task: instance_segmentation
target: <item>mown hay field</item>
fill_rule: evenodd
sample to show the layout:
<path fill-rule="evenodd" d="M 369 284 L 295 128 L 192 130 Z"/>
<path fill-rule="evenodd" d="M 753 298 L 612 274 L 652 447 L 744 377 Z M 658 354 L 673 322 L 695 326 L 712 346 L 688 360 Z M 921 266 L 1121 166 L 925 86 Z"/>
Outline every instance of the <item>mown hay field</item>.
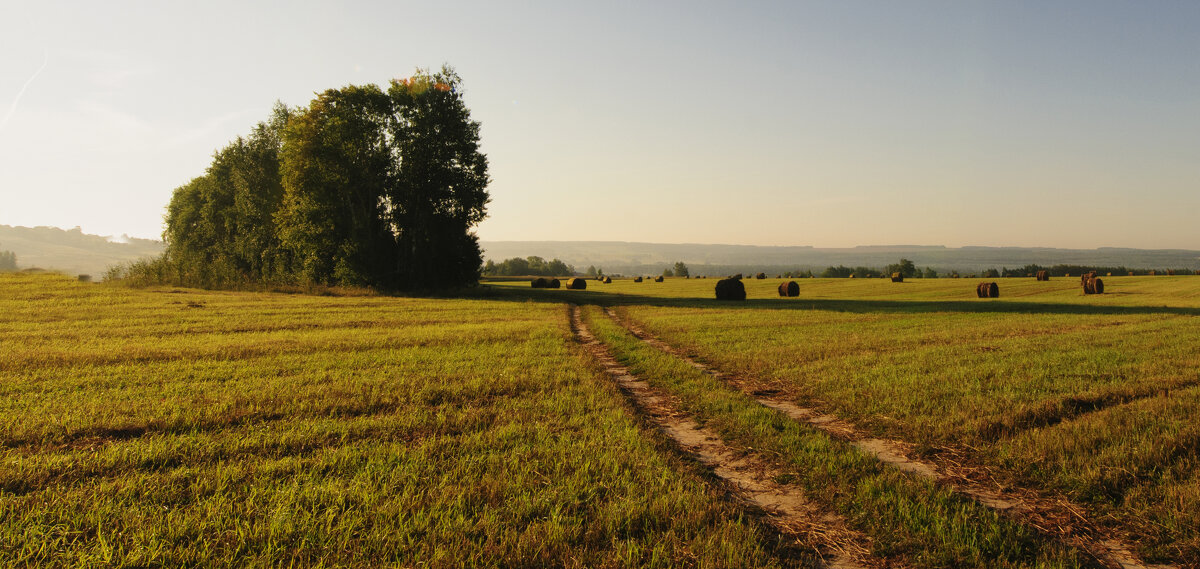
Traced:
<path fill-rule="evenodd" d="M 563 305 L 510 299 L 474 300 L 315 296 L 128 288 L 75 282 L 59 275 L 0 275 L 0 566 L 77 567 L 280 566 L 481 566 L 779 566 L 776 542 L 709 483 L 701 470 L 664 450 L 661 438 L 641 428 L 618 393 L 571 342 Z"/>
<path fill-rule="evenodd" d="M 821 536 L 778 529 L 646 421 L 572 337 L 567 305 L 583 305 L 583 318 L 618 359 L 687 416 L 715 430 L 732 446 L 777 466 L 779 483 L 803 489 L 815 508 L 842 516 L 849 530 L 868 536 L 870 557 L 880 564 L 915 567 L 1096 567 L 1099 563 L 1076 541 L 875 460 L 852 445 L 759 405 L 746 393 L 766 393 L 839 416 L 875 436 L 906 442 L 921 456 L 984 469 L 996 484 L 1060 494 L 1101 530 L 1128 542 L 1141 558 L 1194 568 L 1200 558 L 1200 427 L 1200 277 L 1112 277 L 1103 295 L 1087 295 L 1071 280 L 998 279 L 1000 299 L 975 299 L 974 279 L 798 279 L 799 297 L 778 297 L 779 279 L 745 279 L 747 301 L 715 301 L 715 279 L 589 282 L 586 290 L 531 289 L 528 280 L 489 283 L 461 298 L 302 295 L 134 288 L 77 282 L 55 274 L 0 275 L 0 558 L 8 566 L 457 566 L 762 567 L 815 565 Z M 735 389 L 629 335 L 628 323 L 739 379 Z"/>
<path fill-rule="evenodd" d="M 746 388 L 833 413 L 878 436 L 912 443 L 922 455 L 964 461 L 988 470 L 998 485 L 1047 490 L 1081 505 L 1088 519 L 1131 542 L 1145 559 L 1198 566 L 1200 552 L 1200 277 L 1109 277 L 1104 295 L 1084 295 L 1079 283 L 1072 280 L 998 279 L 1000 299 L 976 299 L 974 279 L 912 279 L 898 284 L 882 279 L 801 279 L 799 298 L 778 298 L 779 279 L 745 280 L 749 300 L 735 304 L 713 300 L 712 281 L 675 279 L 659 285 L 618 281 L 596 302 L 617 307 L 617 313 L 671 345 L 738 378 Z"/>

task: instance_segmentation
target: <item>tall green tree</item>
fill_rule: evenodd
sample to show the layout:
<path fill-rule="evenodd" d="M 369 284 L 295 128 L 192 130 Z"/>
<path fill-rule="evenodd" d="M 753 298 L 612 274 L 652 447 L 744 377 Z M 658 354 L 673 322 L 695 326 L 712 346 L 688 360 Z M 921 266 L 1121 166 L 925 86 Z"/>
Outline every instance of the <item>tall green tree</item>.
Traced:
<path fill-rule="evenodd" d="M 177 281 L 203 286 L 218 286 L 235 282 L 276 280 L 289 269 L 283 265 L 274 217 L 282 196 L 279 168 L 280 135 L 289 115 L 287 108 L 277 104 L 271 121 L 258 124 L 249 137 L 239 138 L 216 153 L 206 173 L 176 190 L 168 206 L 167 227 L 164 236 L 167 247 L 166 260 Z"/>
<path fill-rule="evenodd" d="M 283 136 L 282 161 L 283 202 L 277 218 L 282 245 L 292 253 L 295 271 L 302 281 L 317 284 L 364 285 L 390 285 L 395 248 L 394 230 L 388 219 L 387 192 L 395 177 L 395 165 L 386 134 L 387 123 L 391 115 L 391 99 L 376 86 L 350 87 L 325 91 L 289 120 Z"/>
<path fill-rule="evenodd" d="M 395 110 L 394 120 L 389 122 L 391 138 L 395 143 L 394 156 L 399 159 L 395 182 L 386 195 L 393 227 L 397 230 L 397 284 L 402 288 L 467 284 L 477 280 L 481 256 L 477 238 L 470 230 L 486 217 L 488 173 L 486 156 L 479 151 L 479 123 L 472 120 L 462 98 L 460 77 L 449 67 L 435 73 L 419 71 L 409 79 L 393 81 L 388 92 Z"/>
<path fill-rule="evenodd" d="M 680 261 L 674 264 L 673 274 L 677 277 L 689 277 L 690 275 L 689 270 L 687 266 L 684 262 Z"/>

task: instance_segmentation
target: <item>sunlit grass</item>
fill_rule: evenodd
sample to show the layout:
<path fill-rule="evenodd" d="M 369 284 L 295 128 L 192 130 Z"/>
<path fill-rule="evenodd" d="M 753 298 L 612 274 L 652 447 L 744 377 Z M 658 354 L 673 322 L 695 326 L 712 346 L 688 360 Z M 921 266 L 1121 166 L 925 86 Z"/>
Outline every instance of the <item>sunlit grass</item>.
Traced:
<path fill-rule="evenodd" d="M 712 301 L 713 279 L 669 279 L 664 283 L 615 282 L 611 285 L 588 285 L 605 293 L 588 300 L 612 305 L 664 340 L 749 381 L 754 388 L 779 390 L 784 397 L 832 411 L 876 433 L 911 441 L 930 452 L 947 445 L 959 448 L 1009 482 L 1059 491 L 1088 506 L 1093 518 L 1128 536 L 1147 557 L 1180 561 L 1200 558 L 1200 480 L 1196 475 L 1200 438 L 1196 423 L 1200 407 L 1200 276 L 1106 277 L 1106 294 L 1084 296 L 1076 279 L 998 279 L 1001 299 L 975 299 L 975 279 L 910 280 L 899 284 L 879 279 L 800 279 L 800 297 L 780 299 L 775 291 L 780 279 L 745 280 L 749 298 L 745 303 Z"/>
<path fill-rule="evenodd" d="M 409 566 L 458 567 L 569 566 L 574 567 L 779 566 L 773 538 L 714 487 L 695 466 L 675 457 L 658 435 L 641 427 L 618 393 L 571 341 L 562 305 L 498 300 L 331 297 L 177 290 L 143 290 L 79 283 L 53 275 L 1 275 L 0 290 L 0 557 L 7 566 Z"/>

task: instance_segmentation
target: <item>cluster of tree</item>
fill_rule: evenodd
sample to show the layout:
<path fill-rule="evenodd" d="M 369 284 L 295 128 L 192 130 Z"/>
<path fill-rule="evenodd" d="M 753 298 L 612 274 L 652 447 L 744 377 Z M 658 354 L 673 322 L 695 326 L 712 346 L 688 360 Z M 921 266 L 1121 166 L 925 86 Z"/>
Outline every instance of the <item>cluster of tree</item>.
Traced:
<path fill-rule="evenodd" d="M 999 270 L 992 268 L 983 272 L 984 277 L 1026 277 L 1035 276 L 1040 270 L 1046 270 L 1050 276 L 1062 277 L 1068 275 L 1078 276 L 1082 274 L 1094 271 L 1099 274 L 1128 275 L 1148 275 L 1153 269 L 1158 274 L 1167 274 L 1167 269 L 1129 268 L 1125 266 L 1099 266 L 1068 264 L 1059 264 L 1051 266 L 1043 266 L 1035 264 L 1029 264 L 1022 267 L 1014 268 L 1003 267 Z M 1181 268 L 1172 270 L 1179 274 L 1191 274 L 1193 269 Z"/>
<path fill-rule="evenodd" d="M 471 120 L 460 91 L 460 77 L 447 67 L 439 72 L 418 71 L 412 78 L 392 81 L 386 90 L 376 85 L 352 86 L 322 92 L 306 107 L 290 109 L 278 104 L 270 119 L 219 151 L 204 175 L 175 190 L 168 208 L 163 258 L 131 268 L 171 282 L 206 287 L 233 286 L 253 282 L 364 286 L 405 290 L 464 285 L 477 282 L 482 261 L 477 239 L 470 230 L 485 217 L 488 178 L 486 157 L 479 151 L 479 124 Z"/>
<path fill-rule="evenodd" d="M 603 268 L 598 268 L 594 265 L 590 265 L 586 271 L 585 275 L 588 277 L 600 277 L 604 276 Z"/>
<path fill-rule="evenodd" d="M 686 264 L 681 261 L 675 263 L 674 268 L 667 268 L 662 271 L 662 276 L 667 277 L 679 277 L 690 278 L 690 273 Z"/>
<path fill-rule="evenodd" d="M 926 267 L 922 270 L 917 268 L 911 260 L 901 258 L 898 263 L 890 264 L 883 269 L 861 266 L 852 268 L 841 265 L 827 267 L 819 276 L 826 278 L 867 278 L 889 276 L 894 273 L 899 273 L 906 278 L 938 278 L 938 272 L 931 267 Z"/>
<path fill-rule="evenodd" d="M 505 260 L 498 264 L 491 260 L 487 261 L 483 268 L 482 274 L 492 276 L 571 276 L 575 274 L 574 267 L 569 265 L 558 259 L 547 261 L 541 257 L 535 256 L 524 258 L 515 257 Z M 595 268 L 591 267 L 591 276 L 596 276 Z"/>
<path fill-rule="evenodd" d="M 16 257 L 15 252 L 0 250 L 0 272 L 17 271 Z"/>

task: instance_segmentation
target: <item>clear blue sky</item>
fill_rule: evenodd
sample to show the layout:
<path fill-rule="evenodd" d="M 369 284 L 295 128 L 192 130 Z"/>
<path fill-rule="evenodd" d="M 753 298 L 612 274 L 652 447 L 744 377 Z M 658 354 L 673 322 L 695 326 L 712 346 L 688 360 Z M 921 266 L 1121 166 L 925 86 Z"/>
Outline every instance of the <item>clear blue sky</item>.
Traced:
<path fill-rule="evenodd" d="M 492 167 L 490 218 L 478 228 L 483 240 L 607 240 L 833 246 L 905 244 L 1200 248 L 1200 2 L 853 2 L 287 2 L 251 5 L 241 2 L 5 2 L 0 10 L 0 224 L 82 226 L 86 232 L 158 237 L 171 191 L 204 171 L 214 151 L 267 116 L 274 101 L 305 105 L 316 91 L 353 83 L 380 83 L 447 62 L 459 70 Z"/>

